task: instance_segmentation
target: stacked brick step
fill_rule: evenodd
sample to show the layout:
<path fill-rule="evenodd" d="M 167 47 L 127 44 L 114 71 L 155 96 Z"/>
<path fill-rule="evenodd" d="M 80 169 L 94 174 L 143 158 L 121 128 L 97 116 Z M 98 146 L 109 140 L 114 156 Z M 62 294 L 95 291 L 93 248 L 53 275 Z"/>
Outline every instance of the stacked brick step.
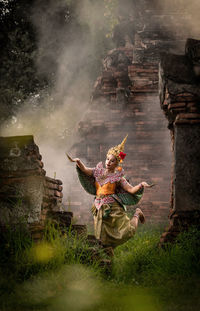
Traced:
<path fill-rule="evenodd" d="M 45 222 L 48 212 L 58 211 L 62 209 L 62 199 L 63 195 L 62 191 L 63 189 L 61 180 L 55 179 L 45 176 L 44 185 L 43 201 L 41 207 L 41 211 L 40 220 L 41 222 Z"/>
<path fill-rule="evenodd" d="M 156 63 L 155 65 L 151 64 L 144 63 L 142 64 L 137 64 L 129 66 L 128 70 L 128 74 L 132 82 L 132 86 L 131 91 L 134 93 L 141 93 L 146 92 L 150 93 L 152 92 L 156 93 L 158 86 L 158 66 Z"/>
<path fill-rule="evenodd" d="M 173 94 L 169 94 L 169 90 L 166 90 L 165 95 L 165 99 L 163 105 L 163 109 L 167 117 L 169 117 L 172 121 L 175 117 L 175 123 L 178 124 L 196 124 L 200 123 L 200 111 L 199 98 L 197 94 L 182 92 L 184 93 Z"/>

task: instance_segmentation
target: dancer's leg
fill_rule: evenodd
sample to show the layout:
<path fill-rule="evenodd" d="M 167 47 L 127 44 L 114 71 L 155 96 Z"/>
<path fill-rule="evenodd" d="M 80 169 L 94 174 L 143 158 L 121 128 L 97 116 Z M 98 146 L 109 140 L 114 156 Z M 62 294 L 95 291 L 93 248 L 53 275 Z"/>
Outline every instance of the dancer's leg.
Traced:
<path fill-rule="evenodd" d="M 135 230 L 137 229 L 138 225 L 138 221 L 139 217 L 136 215 L 134 215 L 130 221 L 130 223 L 134 226 Z"/>
<path fill-rule="evenodd" d="M 142 213 L 141 209 L 137 208 L 134 215 L 130 221 L 132 225 L 133 224 L 135 228 L 136 229 L 137 229 L 138 223 L 138 219 L 140 220 L 142 224 L 145 222 L 145 218 L 143 212 Z"/>

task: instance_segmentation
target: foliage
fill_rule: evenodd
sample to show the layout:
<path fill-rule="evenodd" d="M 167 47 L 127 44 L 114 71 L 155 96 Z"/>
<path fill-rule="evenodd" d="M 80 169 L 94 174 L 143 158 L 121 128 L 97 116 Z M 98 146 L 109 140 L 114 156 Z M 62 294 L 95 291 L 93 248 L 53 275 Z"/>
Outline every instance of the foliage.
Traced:
<path fill-rule="evenodd" d="M 126 244 L 119 247 L 116 251 L 116 255 L 114 259 L 113 277 L 120 282 L 126 282 L 147 285 L 159 285 L 173 278 L 182 278 L 200 274 L 200 268 L 199 264 L 200 256 L 200 242 L 199 244 L 200 233 L 197 228 L 193 227 L 188 232 L 184 232 L 179 235 L 175 244 L 168 244 L 163 248 L 159 248 L 158 245 L 160 234 L 160 230 L 151 229 L 141 232 L 136 235 L 134 240 L 129 240 Z"/>
<path fill-rule="evenodd" d="M 118 0 L 104 0 L 105 10 L 104 16 L 105 16 L 109 26 L 108 29 L 106 36 L 108 38 L 112 38 L 114 29 L 117 24 L 118 26 L 119 21 L 117 12 L 118 6 Z"/>
<path fill-rule="evenodd" d="M 136 285 L 141 288 L 153 288 L 163 305 L 163 310 L 199 310 L 199 296 L 198 294 L 200 289 L 199 285 L 200 275 L 200 233 L 199 229 L 195 227 L 191 227 L 189 231 L 180 233 L 175 244 L 166 244 L 164 248 L 158 248 L 159 239 L 162 231 L 159 227 L 157 229 L 152 227 L 147 230 L 138 232 L 134 239 L 129 241 L 125 244 L 116 249 L 113 265 L 112 278 L 119 284 L 131 284 Z"/>
<path fill-rule="evenodd" d="M 26 228 L 15 235 L 17 237 L 15 243 L 11 233 L 8 237 L 9 247 L 2 244 L 1 261 L 8 264 L 2 267 L 0 280 L 1 284 L 1 310 L 13 310 L 13 306 L 18 310 L 92 310 L 120 310 L 125 311 L 129 310 L 142 311 L 164 310 L 168 311 L 181 310 L 185 311 L 192 310 L 198 310 L 199 304 L 199 285 L 200 273 L 199 262 L 200 246 L 199 242 L 200 234 L 199 230 L 194 227 L 187 232 L 180 234 L 175 245 L 168 245 L 163 249 L 157 248 L 163 226 L 140 228 L 134 238 L 115 249 L 112 274 L 106 275 L 99 272 L 98 264 L 90 260 L 87 243 L 83 239 L 79 239 L 69 231 L 66 235 L 61 237 L 59 230 L 49 223 L 46 228 L 44 240 L 38 244 L 33 244 L 26 234 Z"/>
<path fill-rule="evenodd" d="M 82 263 L 90 266 L 97 267 L 99 265 L 98 261 L 91 260 L 93 255 L 85 236 L 79 236 L 71 230 L 71 226 L 64 234 L 53 223 L 47 222 L 43 239 L 40 242 L 34 243 L 27 227 L 24 223 L 18 225 L 6 226 L 1 234 L 1 249 L 0 260 L 2 272 L 7 275 L 11 274 L 17 281 L 22 282 L 31 276 L 44 271 L 57 269 L 64 264 L 73 264 Z M 105 258 L 106 256 L 104 252 L 100 250 L 99 253 L 101 258 Z"/>
<path fill-rule="evenodd" d="M 22 0 L 13 0 L 11 1 L 2 1 L 1 4 L 2 8 L 0 18 L 0 24 L 1 34 L 0 32 L 1 52 L 0 59 L 1 63 L 0 74 L 0 84 L 1 116 L 5 118 L 16 111 L 17 108 L 26 97 L 31 93 L 33 93 L 42 88 L 46 85 L 46 78 L 39 75 L 36 68 L 35 61 L 37 54 L 37 48 L 36 33 L 30 18 L 31 13 L 30 10 L 35 0 L 28 1 Z"/>
<path fill-rule="evenodd" d="M 2 261 L 7 264 L 7 269 L 3 266 L 1 270 L 0 286 L 1 290 L 0 299 L 0 309 L 3 310 L 33 310 L 100 310 L 132 310 L 133 305 L 136 311 L 145 310 L 152 311 L 156 310 L 155 298 L 151 291 L 136 289 L 132 292 L 133 288 L 128 286 L 120 289 L 117 284 L 105 281 L 101 272 L 98 267 L 98 262 L 92 261 L 89 254 L 89 248 L 84 238 L 80 239 L 73 235 L 71 231 L 66 231 L 66 235 L 61 237 L 60 231 L 49 222 L 46 227 L 45 235 L 43 241 L 36 244 L 32 242 L 26 230 L 23 226 L 17 227 L 21 234 L 13 234 L 7 227 L 7 242 L 9 239 L 9 246 L 6 248 L 14 250 L 6 254 L 3 247 L 4 256 L 1 256 Z M 113 299 L 109 299 L 111 290 L 114 296 Z M 14 258 L 14 261 L 10 260 L 10 256 Z M 139 302 L 142 295 L 143 301 Z M 20 250 L 18 252 L 18 246 L 20 246 Z M 12 264 L 16 268 L 12 269 Z M 17 237 L 16 242 L 14 237 Z"/>

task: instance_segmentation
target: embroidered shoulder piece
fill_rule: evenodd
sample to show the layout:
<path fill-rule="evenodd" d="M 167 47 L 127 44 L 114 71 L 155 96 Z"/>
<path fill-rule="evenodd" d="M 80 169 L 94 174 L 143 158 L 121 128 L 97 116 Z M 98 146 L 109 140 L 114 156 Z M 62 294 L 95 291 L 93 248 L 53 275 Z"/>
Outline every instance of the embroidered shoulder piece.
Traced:
<path fill-rule="evenodd" d="M 104 171 L 103 164 L 104 163 L 100 162 L 95 166 L 97 167 L 93 168 L 93 176 L 96 178 L 102 175 L 103 175 Z"/>
<path fill-rule="evenodd" d="M 93 170 L 93 175 L 98 183 L 102 186 L 103 185 L 109 182 L 109 183 L 113 183 L 118 182 L 120 181 L 124 174 L 124 170 L 118 171 L 114 173 L 110 173 L 110 174 L 105 176 L 105 169 L 102 162 L 99 162 Z"/>

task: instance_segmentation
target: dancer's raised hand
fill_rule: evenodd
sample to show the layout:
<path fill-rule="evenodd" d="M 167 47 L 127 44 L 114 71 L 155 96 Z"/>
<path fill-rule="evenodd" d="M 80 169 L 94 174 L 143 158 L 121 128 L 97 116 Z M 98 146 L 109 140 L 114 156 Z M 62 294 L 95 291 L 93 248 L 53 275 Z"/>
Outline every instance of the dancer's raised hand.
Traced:
<path fill-rule="evenodd" d="M 75 163 L 80 164 L 80 162 L 81 162 L 79 158 L 76 158 L 72 159 L 66 152 L 66 154 L 68 158 L 71 162 L 77 162 Z"/>
<path fill-rule="evenodd" d="M 77 165 L 81 170 L 82 171 L 87 175 L 90 176 L 92 176 L 93 173 L 93 169 L 91 168 L 86 167 L 82 161 L 78 158 L 73 158 L 75 159 L 71 158 L 66 152 L 66 155 L 71 162 L 76 162 Z"/>
<path fill-rule="evenodd" d="M 149 188 L 155 186 L 155 184 L 149 184 L 144 181 L 140 183 L 145 187 Z"/>

